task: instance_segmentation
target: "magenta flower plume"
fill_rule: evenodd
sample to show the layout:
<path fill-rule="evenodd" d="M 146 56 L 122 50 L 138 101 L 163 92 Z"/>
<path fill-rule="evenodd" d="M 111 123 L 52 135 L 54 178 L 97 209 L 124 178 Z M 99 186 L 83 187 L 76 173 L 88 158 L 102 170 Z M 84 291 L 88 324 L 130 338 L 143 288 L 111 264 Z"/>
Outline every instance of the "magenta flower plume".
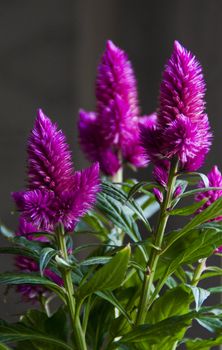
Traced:
<path fill-rule="evenodd" d="M 191 171 L 196 170 L 203 164 L 206 155 L 210 149 L 212 136 L 210 130 L 208 118 L 205 112 L 205 103 L 204 99 L 205 93 L 205 83 L 203 78 L 202 69 L 199 63 L 194 56 L 176 41 L 174 44 L 174 49 L 172 55 L 165 68 L 162 81 L 160 88 L 160 104 L 158 112 L 156 127 L 148 130 L 142 128 L 142 143 L 147 152 L 148 156 L 155 164 L 159 162 L 163 159 L 171 159 L 176 155 L 180 161 L 180 168 Z"/>
<path fill-rule="evenodd" d="M 67 231 L 72 231 L 75 225 L 82 215 L 91 208 L 96 199 L 96 195 L 99 190 L 99 167 L 97 163 L 90 168 L 79 172 L 74 171 L 70 152 L 64 136 L 61 130 L 58 130 L 55 124 L 39 110 L 35 124 L 28 142 L 28 190 L 26 191 L 13 193 L 13 197 L 19 210 L 26 221 L 31 223 L 39 230 L 54 231 L 58 223 L 62 223 Z"/>
<path fill-rule="evenodd" d="M 87 112 L 83 110 L 80 110 L 79 115 L 79 124 L 78 122 L 79 136 L 80 144 L 84 153 L 85 153 L 88 159 L 93 162 L 98 161 L 100 165 L 100 167 L 104 174 L 113 176 L 119 169 L 121 165 L 117 155 L 107 143 L 102 136 L 100 131 L 101 131 L 97 115 L 93 112 Z"/>
<path fill-rule="evenodd" d="M 103 55 L 98 70 L 96 82 L 97 113 L 101 123 L 102 121 L 101 128 L 105 139 L 111 142 L 122 146 L 128 140 L 133 138 L 134 120 L 139 114 L 136 78 L 135 78 L 132 66 L 125 52 L 116 46 L 109 40 L 107 42 L 106 49 Z"/>
<path fill-rule="evenodd" d="M 44 235 L 38 236 L 32 235 L 32 233 L 38 233 L 39 231 L 32 223 L 28 222 L 23 218 L 25 217 L 20 217 L 19 220 L 19 225 L 18 229 L 16 233 L 17 236 L 25 236 L 26 239 L 31 240 L 44 242 L 48 242 L 49 241 Z"/>
<path fill-rule="evenodd" d="M 202 211 L 208 207 L 219 198 L 222 196 L 222 189 L 221 190 L 212 190 L 201 193 L 199 193 L 195 196 L 195 200 L 199 202 L 203 200 L 203 199 L 207 199 L 206 203 L 198 210 L 198 212 Z M 222 187 L 222 175 L 217 166 L 215 165 L 207 175 L 209 182 L 209 187 Z M 198 186 L 200 188 L 204 188 L 205 186 L 203 182 L 201 181 Z M 218 217 L 218 218 L 212 220 L 215 221 L 222 220 L 222 217 Z"/>
<path fill-rule="evenodd" d="M 60 195 L 65 190 L 72 186 L 72 180 L 73 168 L 70 151 L 67 144 L 66 139 L 62 131 L 57 129 L 57 125 L 52 123 L 50 119 L 45 115 L 40 108 L 37 112 L 37 116 L 33 130 L 31 132 L 28 142 L 28 181 L 29 189 L 41 189 L 52 190 L 56 195 Z"/>
<path fill-rule="evenodd" d="M 98 67 L 98 72 L 96 80 L 96 112 L 87 112 L 80 109 L 79 118 L 79 134 L 80 144 L 84 153 L 90 161 L 98 161 L 104 174 L 113 176 L 125 162 L 137 167 L 144 167 L 147 163 L 143 149 L 140 144 L 139 129 L 139 125 L 145 118 L 139 118 L 139 112 L 136 80 L 132 66 L 125 52 L 108 40 L 105 51 Z"/>

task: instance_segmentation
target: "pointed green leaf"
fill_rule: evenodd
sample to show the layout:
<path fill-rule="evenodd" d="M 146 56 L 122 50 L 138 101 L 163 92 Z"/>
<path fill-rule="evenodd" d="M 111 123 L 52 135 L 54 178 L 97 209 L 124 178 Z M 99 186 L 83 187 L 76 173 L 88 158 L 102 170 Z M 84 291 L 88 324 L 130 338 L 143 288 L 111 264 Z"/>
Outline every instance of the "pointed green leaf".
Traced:
<path fill-rule="evenodd" d="M 222 197 L 218 199 L 203 211 L 197 215 L 191 220 L 188 223 L 184 228 L 177 232 L 171 237 L 173 238 L 168 241 L 168 245 L 167 249 L 177 240 L 183 236 L 188 232 L 200 225 L 219 216 L 222 216 Z"/>
<path fill-rule="evenodd" d="M 57 251 L 50 247 L 46 247 L 48 248 L 43 248 L 40 254 L 39 263 L 39 268 L 41 276 L 45 275 L 44 274 L 44 271 L 50 261 L 57 253 Z"/>
<path fill-rule="evenodd" d="M 204 200 L 195 203 L 189 206 L 183 207 L 184 208 L 179 208 L 171 210 L 168 211 L 169 215 L 187 216 L 190 215 L 194 214 L 195 212 L 205 204 L 208 199 L 204 199 Z"/>
<path fill-rule="evenodd" d="M 0 326 L 0 341 L 4 343 L 11 343 L 29 340 L 52 344 L 60 349 L 72 350 L 73 348 L 68 345 L 62 341 L 59 340 L 54 337 L 51 337 L 37 331 L 38 330 L 34 331 L 31 329 L 26 327 L 21 324 L 16 324 L 18 325 L 4 325 Z"/>
<path fill-rule="evenodd" d="M 53 291 L 57 294 L 64 300 L 65 298 L 64 294 L 63 289 L 56 284 L 50 280 L 44 277 L 39 276 L 38 274 L 33 273 L 27 274 L 29 273 L 1 273 L 0 276 L 0 285 L 13 285 L 26 284 L 43 285 Z"/>
<path fill-rule="evenodd" d="M 130 256 L 130 247 L 128 246 L 123 249 L 114 256 L 111 261 L 102 267 L 97 271 L 95 273 L 91 279 L 80 287 L 78 291 L 79 298 L 84 298 L 89 295 L 98 291 L 113 290 L 120 286 L 123 281 L 124 280 Z"/>
<path fill-rule="evenodd" d="M 196 311 L 199 311 L 201 306 L 202 306 L 203 302 L 207 299 L 210 294 L 209 290 L 205 290 L 205 289 L 195 286 L 189 285 L 185 285 L 189 288 L 190 288 L 193 294 L 195 302 L 195 305 Z"/>

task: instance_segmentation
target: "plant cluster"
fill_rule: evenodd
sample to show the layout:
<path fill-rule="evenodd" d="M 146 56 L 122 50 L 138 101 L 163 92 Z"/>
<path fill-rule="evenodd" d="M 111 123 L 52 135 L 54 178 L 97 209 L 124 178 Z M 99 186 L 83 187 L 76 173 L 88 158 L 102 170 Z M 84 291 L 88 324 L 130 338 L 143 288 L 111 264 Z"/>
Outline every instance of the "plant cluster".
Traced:
<path fill-rule="evenodd" d="M 0 273 L 0 285 L 15 285 L 23 301 L 31 303 L 28 311 L 15 323 L 0 322 L 0 349 L 33 350 L 60 350 L 64 349 L 87 350 L 171 350 L 184 347 L 189 350 L 201 349 L 206 350 L 222 344 L 222 305 L 213 304 L 215 294 L 222 292 L 221 285 L 212 287 L 212 278 L 222 275 L 222 269 L 218 266 L 211 266 L 208 259 L 212 255 L 219 256 L 222 252 L 222 175 L 216 165 L 206 175 L 199 172 L 212 143 L 212 135 L 205 107 L 205 84 L 201 66 L 194 55 L 176 41 L 170 58 L 165 66 L 160 87 L 159 104 L 156 111 L 150 115 L 141 115 L 138 99 L 136 78 L 131 64 L 125 52 L 109 41 L 99 63 L 96 81 L 96 105 L 94 111 L 80 110 L 78 124 L 80 146 L 92 165 L 81 172 L 74 169 L 70 150 L 63 133 L 40 108 L 37 112 L 37 116 L 27 144 L 27 172 L 26 189 L 11 193 L 19 215 L 19 225 L 15 233 L 1 225 L 1 233 L 9 242 L 8 246 L 0 247 L 0 254 L 15 254 L 15 272 Z M 127 165 L 134 169 L 153 165 L 152 180 L 125 179 L 124 170 Z M 190 338 L 188 330 L 195 323 L 207 330 L 208 338 Z M 179 216 L 185 217 L 185 226 L 171 230 L 168 222 Z M 77 246 L 73 244 L 73 236 L 87 235 L 92 243 Z M 209 288 L 203 287 L 202 281 L 208 279 Z M 207 298 L 211 301 L 204 304 Z"/>

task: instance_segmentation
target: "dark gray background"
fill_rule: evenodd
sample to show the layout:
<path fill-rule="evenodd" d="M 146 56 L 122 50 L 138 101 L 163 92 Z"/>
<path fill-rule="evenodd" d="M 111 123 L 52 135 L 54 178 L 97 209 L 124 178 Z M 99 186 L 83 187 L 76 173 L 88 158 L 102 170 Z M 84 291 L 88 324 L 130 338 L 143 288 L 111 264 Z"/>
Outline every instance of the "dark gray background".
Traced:
<path fill-rule="evenodd" d="M 159 84 L 163 67 L 172 50 L 173 41 L 177 39 L 186 47 L 196 54 L 203 66 L 207 84 L 207 109 L 214 134 L 214 143 L 205 169 L 214 164 L 222 165 L 221 138 L 222 126 L 221 122 L 222 114 L 222 0 L 137 0 L 46 0 L 42 1 L 28 0 L 13 1 L 9 0 L 0 0 L 0 104 L 1 108 L 0 125 L 0 190 L 0 218 L 11 227 L 16 227 L 16 217 L 10 214 L 13 207 L 9 192 L 23 188 L 25 175 L 25 155 L 26 140 L 34 121 L 36 108 L 42 107 L 45 111 L 66 133 L 72 149 L 76 168 L 82 167 L 87 164 L 78 147 L 76 127 L 77 114 L 79 108 L 93 109 L 95 104 L 94 91 L 94 83 L 97 64 L 107 39 L 111 39 L 118 45 L 127 51 L 135 69 L 138 80 L 139 94 L 143 113 L 150 113 L 156 108 Z M 7 310 L 2 296 L 0 302 L 0 317 L 6 318 L 10 315 L 19 313 L 24 306 L 18 304 L 18 298 L 11 294 L 7 298 Z M 10 269 L 10 259 L 3 257 L 0 261 L 0 270 Z M 143 171 L 139 175 L 145 179 L 149 171 Z"/>

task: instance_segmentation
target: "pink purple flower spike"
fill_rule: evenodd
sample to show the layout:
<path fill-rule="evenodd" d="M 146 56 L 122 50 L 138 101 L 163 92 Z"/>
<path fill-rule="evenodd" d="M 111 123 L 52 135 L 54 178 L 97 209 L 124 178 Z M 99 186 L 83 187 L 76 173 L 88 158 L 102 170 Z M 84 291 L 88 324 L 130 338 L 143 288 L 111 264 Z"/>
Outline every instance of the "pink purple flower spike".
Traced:
<path fill-rule="evenodd" d="M 210 190 L 205 192 L 199 193 L 195 196 L 195 200 L 199 202 L 200 201 L 204 199 L 207 199 L 206 203 L 197 211 L 200 212 L 208 207 L 219 198 L 222 196 L 222 189 L 221 190 Z M 222 175 L 217 166 L 215 165 L 207 175 L 209 182 L 209 187 L 222 187 Z M 205 186 L 203 182 L 201 181 L 198 186 L 200 188 L 204 188 Z M 222 216 L 213 219 L 213 221 L 217 221 L 222 220 Z"/>
<path fill-rule="evenodd" d="M 174 47 L 172 55 L 165 67 L 160 88 L 160 99 L 156 125 L 151 128 L 141 127 L 141 138 L 144 149 L 145 148 L 148 158 L 155 164 L 161 163 L 163 159 L 171 159 L 176 156 L 180 159 L 180 170 L 194 171 L 198 169 L 203 163 L 206 156 L 210 149 L 212 136 L 207 116 L 205 112 L 205 83 L 203 78 L 202 69 L 199 63 L 194 56 L 176 41 Z"/>
<path fill-rule="evenodd" d="M 78 172 L 76 172 L 76 187 L 73 192 L 64 192 L 60 199 L 58 215 L 56 218 L 56 222 L 60 222 L 63 224 L 67 231 L 73 231 L 74 228 L 80 217 L 81 217 L 92 207 L 96 200 L 96 196 L 100 189 L 99 172 L 99 164 L 95 162 L 91 167 Z"/>
<path fill-rule="evenodd" d="M 37 230 L 54 231 L 58 223 L 62 223 L 67 231 L 72 231 L 79 218 L 83 215 L 91 208 L 95 201 L 97 192 L 99 191 L 99 167 L 96 162 L 91 168 L 81 172 L 75 172 L 71 160 L 71 156 L 65 138 L 61 130 L 58 131 L 56 124 L 53 124 L 49 118 L 45 116 L 43 112 L 39 109 L 34 128 L 29 139 L 28 148 L 28 168 L 29 190 L 18 192 L 12 194 L 21 215 L 26 221 L 33 224 Z"/>
<path fill-rule="evenodd" d="M 90 161 L 99 161 L 102 172 L 108 175 L 113 176 L 123 164 L 123 162 L 128 163 L 136 167 L 143 167 L 148 163 L 144 155 L 144 151 L 140 144 L 139 129 L 139 124 L 145 121 L 145 117 L 139 117 L 139 112 L 136 80 L 132 66 L 124 51 L 117 47 L 110 41 L 108 41 L 105 50 L 98 68 L 98 72 L 96 80 L 96 97 L 97 101 L 96 108 L 96 112 L 87 112 L 80 109 L 79 118 L 79 134 L 80 144 L 84 153 Z"/>
<path fill-rule="evenodd" d="M 113 176 L 119 169 L 121 165 L 118 156 L 117 151 L 113 150 L 107 143 L 102 136 L 100 131 L 101 131 L 96 113 L 92 112 L 87 112 L 83 110 L 79 110 L 79 120 L 78 124 L 79 134 L 79 140 L 83 151 L 86 155 L 89 160 L 95 162 L 99 161 L 100 167 L 104 174 Z"/>
<path fill-rule="evenodd" d="M 61 130 L 58 130 L 57 125 L 50 120 L 43 112 L 40 108 L 37 112 L 37 116 L 33 130 L 31 132 L 28 142 L 28 181 L 29 189 L 41 189 L 52 190 L 56 195 L 60 195 L 63 191 L 72 186 L 72 182 L 73 166 L 71 158 L 71 153 L 68 147 L 65 136 Z"/>
<path fill-rule="evenodd" d="M 105 139 L 111 142 L 122 146 L 126 141 L 124 134 L 128 138 L 132 139 L 133 137 L 132 129 L 134 125 L 134 118 L 138 116 L 139 114 L 137 91 L 137 85 L 136 80 L 132 66 L 125 52 L 116 46 L 108 39 L 105 51 L 102 57 L 98 68 L 98 72 L 96 82 L 97 113 L 101 124 L 101 129 Z"/>
<path fill-rule="evenodd" d="M 43 242 L 47 242 L 49 241 L 44 235 L 40 236 L 36 236 L 31 234 L 32 233 L 38 233 L 39 231 L 32 223 L 28 222 L 22 217 L 20 215 L 19 221 L 19 225 L 18 229 L 16 233 L 17 236 L 24 236 L 29 240 L 34 240 Z"/>
<path fill-rule="evenodd" d="M 22 217 L 28 222 L 30 222 L 39 229 L 43 229 L 44 230 L 49 231 L 53 230 L 54 226 L 54 219 L 56 211 L 56 200 L 55 195 L 52 191 L 48 191 L 43 189 L 38 189 L 30 191 L 24 191 L 23 194 L 22 201 L 20 197 L 16 204 L 18 208 L 22 213 Z M 14 199 L 16 198 L 14 195 Z"/>

